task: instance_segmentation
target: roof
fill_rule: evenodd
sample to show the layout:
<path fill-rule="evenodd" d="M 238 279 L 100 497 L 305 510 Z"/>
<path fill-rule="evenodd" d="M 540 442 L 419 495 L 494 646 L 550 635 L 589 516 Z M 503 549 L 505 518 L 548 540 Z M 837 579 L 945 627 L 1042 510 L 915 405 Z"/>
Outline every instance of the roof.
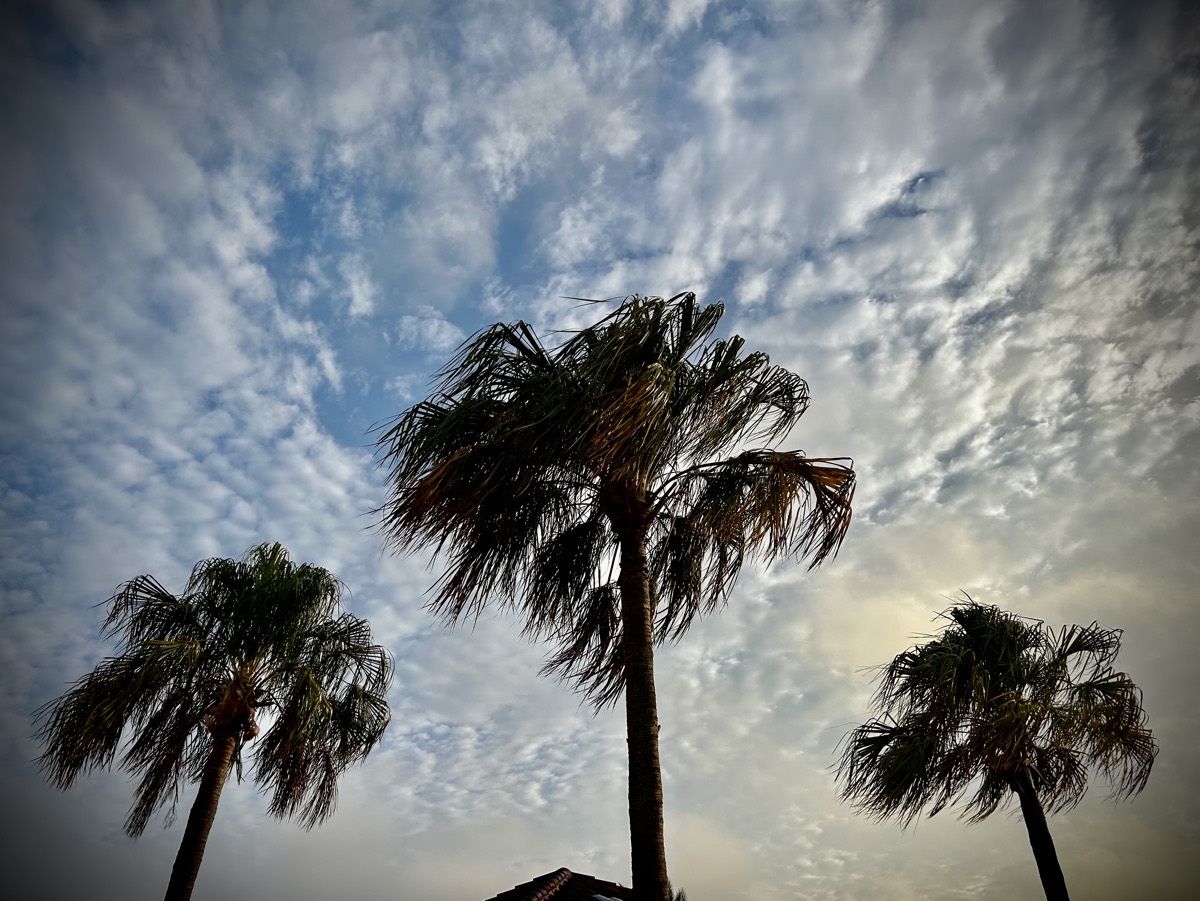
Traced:
<path fill-rule="evenodd" d="M 535 878 L 485 901 L 594 901 L 598 898 L 619 901 L 633 901 L 634 896 L 631 888 L 583 874 L 576 874 L 565 868 Z"/>

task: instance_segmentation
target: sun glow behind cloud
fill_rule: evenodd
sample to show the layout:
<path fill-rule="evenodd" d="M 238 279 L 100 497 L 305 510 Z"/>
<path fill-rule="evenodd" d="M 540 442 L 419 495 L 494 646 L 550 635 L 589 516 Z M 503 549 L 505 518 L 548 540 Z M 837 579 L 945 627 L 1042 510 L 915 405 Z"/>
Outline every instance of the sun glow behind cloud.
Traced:
<path fill-rule="evenodd" d="M 814 405 L 789 443 L 816 455 L 854 455 L 860 478 L 857 520 L 838 559 L 809 575 L 787 565 L 745 573 L 730 605 L 659 656 L 668 851 L 674 881 L 696 898 L 1014 897 L 1038 890 L 1021 825 L 1005 816 L 967 830 L 945 814 L 907 833 L 861 820 L 836 802 L 829 765 L 844 728 L 865 714 L 871 666 L 904 649 L 957 590 L 1054 623 L 1098 621 L 1127 630 L 1121 663 L 1141 685 L 1163 752 L 1145 795 L 1115 810 L 1096 797 L 1051 823 L 1070 885 L 1082 897 L 1185 897 L 1197 784 L 1195 685 L 1198 373 L 1197 23 L 1182 4 L 722 3 L 432 5 L 101 4 L 82 1 L 12 6 L 0 31 L 3 347 L 0 357 L 2 769 L 5 796 L 28 828 L 3 854 L 23 898 L 60 898 L 106 882 L 133 899 L 162 891 L 181 826 L 129 843 L 118 831 L 130 798 L 122 777 L 96 775 L 64 796 L 39 783 L 27 715 L 102 657 L 96 605 L 120 582 L 146 571 L 179 588 L 195 560 L 271 540 L 341 576 L 397 661 L 393 728 L 369 763 L 345 777 L 338 815 L 312 834 L 268 820 L 247 785 L 225 792 L 196 896 L 481 898 L 559 866 L 628 881 L 621 716 L 589 713 L 563 688 L 535 677 L 543 655 L 503 613 L 447 634 L 422 611 L 426 561 L 385 556 L 367 514 L 384 496 L 366 430 L 418 399 L 460 339 L 495 320 L 523 317 L 546 329 L 586 323 L 593 312 L 560 298 L 688 291 L 728 304 L 724 326 L 811 381 Z"/>

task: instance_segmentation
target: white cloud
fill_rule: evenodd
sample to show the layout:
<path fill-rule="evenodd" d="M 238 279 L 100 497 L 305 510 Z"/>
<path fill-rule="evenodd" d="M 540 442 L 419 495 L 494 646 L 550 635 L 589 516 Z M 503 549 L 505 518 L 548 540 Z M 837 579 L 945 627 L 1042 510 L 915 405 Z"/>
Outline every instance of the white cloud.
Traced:
<path fill-rule="evenodd" d="M 246 785 L 228 787 L 196 895 L 393 897 L 399 884 L 426 898 L 484 897 L 562 865 L 624 882 L 628 869 L 621 711 L 590 715 L 567 690 L 534 676 L 543 657 L 505 613 L 447 633 L 420 608 L 437 568 L 385 554 L 367 514 L 385 495 L 362 429 L 423 397 L 432 374 L 464 336 L 496 319 L 528 318 L 543 328 L 587 323 L 595 311 L 560 298 L 693 291 L 729 306 L 725 327 L 810 380 L 814 405 L 788 443 L 819 455 L 853 454 L 860 477 L 857 520 L 837 560 L 808 575 L 789 565 L 747 569 L 729 606 L 658 657 L 671 878 L 696 898 L 1020 897 L 1038 890 L 1020 820 L 1001 817 L 967 830 L 944 814 L 907 833 L 857 817 L 836 801 L 829 765 L 844 728 L 867 712 L 870 666 L 905 648 L 957 590 L 1057 623 L 1098 621 L 1126 629 L 1122 662 L 1142 685 L 1163 750 L 1147 794 L 1120 809 L 1093 800 L 1051 823 L 1073 890 L 1098 899 L 1142 889 L 1177 898 L 1191 846 L 1176 824 L 1195 789 L 1195 654 L 1197 379 L 1195 220 L 1195 72 L 1180 64 L 1195 35 L 1162 4 L 1102 18 L 1091 4 L 930 4 L 755 4 L 736 17 L 702 3 L 593 5 L 580 13 L 503 4 L 400 16 L 381 7 L 171 5 L 161 8 L 53 5 L 57 29 L 6 28 L 0 70 L 14 125 L 0 136 L 3 351 L 0 355 L 0 550 L 4 563 L 0 776 L 28 828 L 5 852 L 12 884 L 64 898 L 107 879 L 137 898 L 160 892 L 181 826 L 128 844 L 118 833 L 129 797 L 123 777 L 97 774 L 66 796 L 53 792 L 31 772 L 28 712 L 105 654 L 92 605 L 140 571 L 179 587 L 196 560 L 272 539 L 343 577 L 397 661 L 393 729 L 368 764 L 346 775 L 339 814 L 314 833 L 270 821 Z"/>
<path fill-rule="evenodd" d="M 665 25 L 668 32 L 677 32 L 699 24 L 709 5 L 709 0 L 670 0 L 668 5 Z"/>
<path fill-rule="evenodd" d="M 345 293 L 349 300 L 348 312 L 351 318 L 358 318 L 368 316 L 374 312 L 377 292 L 376 286 L 360 254 L 353 254 L 341 261 L 339 271 L 345 282 Z"/>
<path fill-rule="evenodd" d="M 396 331 L 396 340 L 399 347 L 434 354 L 441 354 L 458 346 L 466 336 L 461 330 L 447 320 L 434 308 L 426 306 L 419 309 L 417 315 L 407 315 L 400 317 Z"/>

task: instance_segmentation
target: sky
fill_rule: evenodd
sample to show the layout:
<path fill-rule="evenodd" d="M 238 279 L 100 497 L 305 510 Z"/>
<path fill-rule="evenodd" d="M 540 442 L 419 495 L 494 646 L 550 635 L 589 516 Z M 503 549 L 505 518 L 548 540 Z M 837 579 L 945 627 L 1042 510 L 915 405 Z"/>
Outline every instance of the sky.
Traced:
<path fill-rule="evenodd" d="M 727 309 L 720 327 L 809 381 L 813 405 L 783 446 L 856 462 L 856 516 L 838 557 L 812 572 L 791 561 L 745 568 L 727 606 L 657 654 L 668 868 L 692 901 L 1007 899 L 1041 894 L 1023 825 L 1011 810 L 969 827 L 946 812 L 908 828 L 869 820 L 838 801 L 833 770 L 841 736 L 870 715 L 871 668 L 918 642 L 957 593 L 1056 625 L 1095 622 L 1125 631 L 1119 664 L 1139 685 L 1161 751 L 1144 794 L 1115 806 L 1099 780 L 1077 809 L 1049 821 L 1069 887 L 1079 899 L 1190 899 L 1197 875 L 1200 715 L 1196 706 L 1200 511 L 1200 16 L 1188 2 L 849 0 L 512 2 L 154 2 L 51 0 L 5 4 L 0 23 L 0 779 L 9 837 L 0 848 L 6 898 L 160 897 L 183 829 L 155 819 L 137 842 L 120 830 L 133 796 L 125 774 L 98 772 L 60 793 L 38 774 L 31 713 L 114 650 L 99 635 L 104 602 L 122 582 L 147 572 L 178 591 L 195 563 L 271 540 L 338 575 L 396 663 L 390 728 L 367 762 L 344 775 L 336 815 L 314 831 L 271 819 L 251 782 L 226 786 L 194 898 L 481 900 L 559 866 L 629 884 L 623 713 L 594 712 L 566 687 L 536 675 L 548 649 L 521 638 L 521 622 L 493 607 L 474 625 L 449 630 L 422 609 L 437 572 L 425 557 L 388 553 L 369 513 L 387 497 L 369 429 L 422 399 L 459 342 L 492 322 L 526 320 L 541 332 L 587 324 L 594 311 L 562 298 L 694 293 Z"/>

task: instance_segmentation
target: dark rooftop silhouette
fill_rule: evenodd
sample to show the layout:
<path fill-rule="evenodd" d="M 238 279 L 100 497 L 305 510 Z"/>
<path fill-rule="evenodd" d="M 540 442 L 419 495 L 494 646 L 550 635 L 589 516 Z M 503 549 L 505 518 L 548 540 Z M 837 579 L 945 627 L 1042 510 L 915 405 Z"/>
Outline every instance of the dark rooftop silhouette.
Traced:
<path fill-rule="evenodd" d="M 633 889 L 587 875 L 574 873 L 564 867 L 556 871 L 543 875 L 490 898 L 485 901 L 595 901 L 601 899 L 619 901 L 633 901 Z"/>

